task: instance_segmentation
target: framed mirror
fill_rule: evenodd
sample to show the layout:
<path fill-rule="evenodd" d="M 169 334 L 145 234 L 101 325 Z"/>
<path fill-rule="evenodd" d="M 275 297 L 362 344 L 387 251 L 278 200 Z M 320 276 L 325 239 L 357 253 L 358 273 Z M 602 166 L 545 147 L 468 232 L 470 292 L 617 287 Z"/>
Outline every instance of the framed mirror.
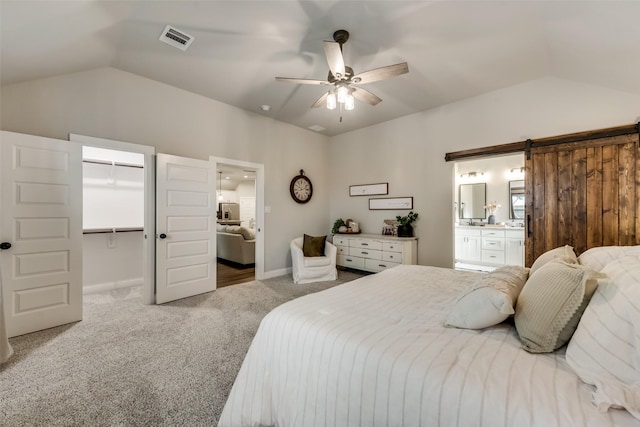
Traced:
<path fill-rule="evenodd" d="M 516 220 L 525 218 L 525 195 L 524 180 L 518 180 L 516 181 L 509 181 L 509 218 Z"/>
<path fill-rule="evenodd" d="M 486 214 L 484 206 L 486 205 L 486 183 L 476 183 L 472 184 L 459 184 L 459 215 L 460 219 L 481 219 L 485 218 Z"/>

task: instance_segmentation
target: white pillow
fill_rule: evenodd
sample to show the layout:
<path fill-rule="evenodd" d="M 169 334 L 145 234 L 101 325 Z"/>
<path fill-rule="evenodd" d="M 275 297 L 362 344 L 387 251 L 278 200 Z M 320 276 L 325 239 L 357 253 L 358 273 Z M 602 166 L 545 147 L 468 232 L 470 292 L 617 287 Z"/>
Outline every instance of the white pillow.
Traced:
<path fill-rule="evenodd" d="M 484 275 L 462 294 L 454 304 L 452 309 L 445 322 L 445 326 L 451 326 L 469 329 L 481 329 L 495 325 L 502 322 L 514 313 L 514 304 L 528 277 L 528 269 L 517 266 L 505 266 Z"/>
<path fill-rule="evenodd" d="M 597 279 L 604 276 L 588 268 L 575 263 L 569 263 L 559 260 L 555 260 L 546 264 L 528 279 L 517 301 L 514 321 L 517 332 L 526 350 L 532 353 L 544 353 L 553 352 L 568 342 L 576 329 L 581 317 L 598 285 Z"/>
<path fill-rule="evenodd" d="M 579 263 L 599 272 L 610 262 L 628 255 L 633 255 L 640 256 L 640 245 L 636 246 L 611 246 L 595 247 L 588 250 L 581 254 L 578 258 Z"/>
<path fill-rule="evenodd" d="M 531 276 L 539 269 L 544 265 L 551 261 L 556 260 L 563 261 L 570 264 L 573 263 L 578 263 L 578 260 L 572 246 L 566 245 L 548 251 L 540 255 L 534 262 L 531 267 L 529 275 Z"/>
<path fill-rule="evenodd" d="M 602 412 L 612 407 L 625 407 L 635 418 L 640 419 L 640 256 L 627 256 L 609 263 L 602 270 L 608 277 L 600 280 L 598 288 L 584 313 L 576 331 L 567 348 L 566 359 L 569 365 L 583 381 L 596 387 L 592 400 Z"/>

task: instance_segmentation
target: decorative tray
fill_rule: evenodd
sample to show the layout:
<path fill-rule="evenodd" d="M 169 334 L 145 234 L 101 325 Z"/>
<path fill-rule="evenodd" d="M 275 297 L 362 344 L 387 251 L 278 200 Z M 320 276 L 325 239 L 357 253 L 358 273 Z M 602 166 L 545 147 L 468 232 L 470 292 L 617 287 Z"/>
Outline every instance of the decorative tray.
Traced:
<path fill-rule="evenodd" d="M 360 231 L 354 232 L 350 232 L 346 231 L 348 232 L 339 232 L 336 234 L 359 234 L 362 232 Z"/>

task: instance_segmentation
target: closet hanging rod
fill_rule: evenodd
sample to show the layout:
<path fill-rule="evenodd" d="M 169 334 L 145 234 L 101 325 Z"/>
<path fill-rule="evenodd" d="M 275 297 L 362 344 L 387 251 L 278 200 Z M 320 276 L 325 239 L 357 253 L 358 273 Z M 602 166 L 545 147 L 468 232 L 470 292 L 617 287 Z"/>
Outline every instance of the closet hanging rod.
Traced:
<path fill-rule="evenodd" d="M 114 162 L 103 160 L 102 160 L 83 159 L 83 163 L 90 163 L 97 164 L 110 165 L 126 167 L 139 168 L 144 168 L 144 166 L 142 165 L 133 164 L 121 162 Z"/>
<path fill-rule="evenodd" d="M 89 229 L 83 230 L 83 234 L 92 234 L 107 233 L 130 232 L 144 231 L 144 228 L 140 227 L 115 227 L 113 228 L 103 228 Z"/>

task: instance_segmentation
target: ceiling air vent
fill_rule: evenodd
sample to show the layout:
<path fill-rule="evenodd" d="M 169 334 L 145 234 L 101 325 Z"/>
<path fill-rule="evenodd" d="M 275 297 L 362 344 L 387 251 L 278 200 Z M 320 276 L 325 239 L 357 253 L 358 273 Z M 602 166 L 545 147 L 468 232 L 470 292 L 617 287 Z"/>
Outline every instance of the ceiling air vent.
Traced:
<path fill-rule="evenodd" d="M 169 25 L 167 25 L 161 35 L 159 39 L 161 41 L 184 51 L 188 48 L 195 38 Z"/>

